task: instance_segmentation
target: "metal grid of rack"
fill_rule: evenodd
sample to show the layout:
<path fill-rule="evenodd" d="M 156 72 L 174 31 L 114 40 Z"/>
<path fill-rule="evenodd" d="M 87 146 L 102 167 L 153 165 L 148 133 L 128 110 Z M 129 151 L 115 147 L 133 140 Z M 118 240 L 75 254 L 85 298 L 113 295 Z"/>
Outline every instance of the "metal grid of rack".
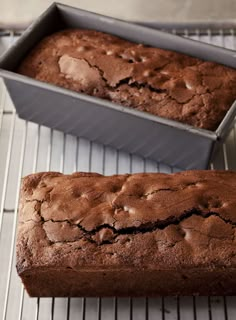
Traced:
<path fill-rule="evenodd" d="M 178 168 L 172 168 L 164 164 L 147 160 L 100 145 L 82 138 L 78 138 L 29 122 L 19 119 L 2 82 L 0 86 L 0 318 L 5 320 L 18 319 L 31 320 L 64 319 L 70 320 L 79 319 L 83 320 L 102 319 L 124 319 L 137 320 L 141 319 L 152 320 L 156 319 L 169 320 L 201 320 L 205 319 L 214 320 L 231 320 L 236 319 L 236 297 L 177 297 L 147 298 L 50 298 L 29 298 L 16 274 L 15 265 L 15 235 L 17 223 L 17 212 L 20 182 L 22 176 L 38 171 L 54 170 L 67 173 L 75 171 L 96 171 L 107 175 L 117 173 L 149 171 L 171 172 L 178 171 Z M 196 30 L 172 30 L 172 32 L 198 40 L 229 48 L 236 49 L 236 38 L 234 29 L 227 29 L 214 30 L 201 28 Z M 212 164 L 211 168 L 236 170 L 236 127 L 235 127 Z M 19 34 L 13 31 L 0 31 L 0 54 L 18 38 Z"/>

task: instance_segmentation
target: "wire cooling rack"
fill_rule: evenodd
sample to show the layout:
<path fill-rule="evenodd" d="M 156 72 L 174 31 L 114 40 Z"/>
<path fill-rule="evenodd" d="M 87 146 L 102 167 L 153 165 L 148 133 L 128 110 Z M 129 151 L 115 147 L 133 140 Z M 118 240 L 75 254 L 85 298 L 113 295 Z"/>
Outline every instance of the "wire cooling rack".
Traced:
<path fill-rule="evenodd" d="M 49 170 L 60 171 L 67 173 L 75 171 L 94 171 L 108 175 L 118 173 L 149 171 L 172 172 L 178 169 L 121 152 L 86 140 L 61 133 L 36 124 L 19 119 L 2 82 L 0 86 L 0 319 L 9 320 L 54 320 L 98 320 L 103 319 L 142 320 L 181 320 L 232 320 L 236 319 L 236 297 L 184 297 L 140 298 L 54 298 L 29 298 L 16 274 L 15 265 L 15 234 L 17 222 L 17 212 L 20 182 L 21 177 L 33 172 Z M 205 28 L 197 29 L 172 30 L 173 33 L 236 50 L 236 38 L 234 29 L 227 29 L 213 30 Z M 236 128 L 234 128 L 212 164 L 211 168 L 236 170 Z M 0 32 L 0 54 L 17 39 L 19 33 L 7 30 Z"/>

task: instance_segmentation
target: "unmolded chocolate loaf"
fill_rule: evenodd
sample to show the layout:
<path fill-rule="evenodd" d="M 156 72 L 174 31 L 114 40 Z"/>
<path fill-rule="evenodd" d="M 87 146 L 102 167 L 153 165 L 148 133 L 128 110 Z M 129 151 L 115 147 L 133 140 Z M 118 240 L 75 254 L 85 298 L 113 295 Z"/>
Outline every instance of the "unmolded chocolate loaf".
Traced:
<path fill-rule="evenodd" d="M 73 90 L 105 99 L 162 117 L 178 121 L 198 127 L 210 130 L 216 129 L 236 98 L 236 70 L 211 62 L 204 61 L 179 53 L 145 46 L 124 40 L 111 35 L 91 30 L 65 30 L 49 36 L 41 41 L 25 59 L 19 67 L 18 72 L 24 75 Z"/>
<path fill-rule="evenodd" d="M 224 171 L 187 171 L 173 174 L 147 173 L 107 176 L 91 173 L 75 173 L 70 176 L 52 172 L 32 174 L 23 179 L 20 200 L 17 245 L 17 270 L 30 296 L 143 296 L 166 295 L 236 295 L 236 173 Z"/>

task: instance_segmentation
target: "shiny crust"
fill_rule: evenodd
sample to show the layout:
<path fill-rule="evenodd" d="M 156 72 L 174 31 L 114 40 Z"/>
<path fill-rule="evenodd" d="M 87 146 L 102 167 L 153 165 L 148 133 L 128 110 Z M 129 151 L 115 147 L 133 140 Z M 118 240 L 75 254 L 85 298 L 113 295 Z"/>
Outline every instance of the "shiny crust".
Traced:
<path fill-rule="evenodd" d="M 114 36 L 90 30 L 66 30 L 54 34 L 42 40 L 25 59 L 19 67 L 18 72 L 28 76 L 73 90 L 109 100 L 117 103 L 156 115 L 178 121 L 198 127 L 210 130 L 215 130 L 236 98 L 236 70 L 211 62 L 204 61 L 182 54 L 132 43 Z"/>
<path fill-rule="evenodd" d="M 70 176 L 52 172 L 32 174 L 24 178 L 22 182 L 19 212 L 19 222 L 17 244 L 17 269 L 31 295 L 40 295 L 43 291 L 45 296 L 52 295 L 50 289 L 38 292 L 33 281 L 28 283 L 25 275 L 36 276 L 39 269 L 51 273 L 56 272 L 64 278 L 64 270 L 69 269 L 75 272 L 97 271 L 99 276 L 105 269 L 111 273 L 123 272 L 127 269 L 136 272 L 163 272 L 167 270 L 173 275 L 173 280 L 181 271 L 190 273 L 194 284 L 194 270 L 203 270 L 210 279 L 214 270 L 218 278 L 224 273 L 230 280 L 236 271 L 236 173 L 223 171 L 188 171 L 174 174 L 148 173 L 107 176 L 91 173 L 75 173 Z M 183 284 L 182 293 L 189 294 L 225 293 L 236 294 L 235 288 L 213 287 L 209 287 L 210 292 L 202 292 L 192 287 L 186 291 Z M 86 286 L 81 294 L 90 295 L 97 290 Z M 179 294 L 169 280 L 168 294 Z M 70 295 L 66 290 L 52 293 L 56 295 Z M 98 290 L 98 294 L 111 295 L 105 288 L 102 293 Z M 150 293 L 151 289 L 145 292 L 140 289 L 139 295 Z M 76 290 L 72 295 L 80 295 Z M 224 280 L 225 286 L 229 283 Z M 112 274 L 107 281 L 111 280 Z M 119 290 L 118 294 L 123 295 Z"/>

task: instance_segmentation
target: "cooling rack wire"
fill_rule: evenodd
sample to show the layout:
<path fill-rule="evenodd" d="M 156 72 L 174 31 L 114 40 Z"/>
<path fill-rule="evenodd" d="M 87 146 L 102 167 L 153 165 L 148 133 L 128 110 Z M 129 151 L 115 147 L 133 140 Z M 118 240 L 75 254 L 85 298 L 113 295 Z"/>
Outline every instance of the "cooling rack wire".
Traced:
<path fill-rule="evenodd" d="M 18 118 L 2 81 L 0 87 L 0 258 L 0 319 L 9 320 L 55 320 L 94 320 L 107 319 L 138 320 L 144 319 L 149 320 L 232 320 L 236 319 L 236 297 L 182 297 L 142 298 L 48 298 L 41 299 L 29 298 L 16 274 L 15 265 L 15 237 L 20 181 L 21 177 L 32 172 L 50 170 L 68 173 L 75 171 L 94 171 L 106 174 L 148 171 L 157 172 L 176 172 L 179 168 L 173 168 L 161 163 L 158 163 L 112 149 L 81 138 L 77 138 Z M 232 28 L 211 29 L 204 27 L 200 29 L 172 29 L 172 33 L 236 50 L 236 29 Z M 230 133 L 229 137 L 212 164 L 211 168 L 236 170 L 236 126 Z M 15 32 L 11 30 L 2 30 L 0 34 L 0 55 L 20 36 L 20 32 Z"/>

